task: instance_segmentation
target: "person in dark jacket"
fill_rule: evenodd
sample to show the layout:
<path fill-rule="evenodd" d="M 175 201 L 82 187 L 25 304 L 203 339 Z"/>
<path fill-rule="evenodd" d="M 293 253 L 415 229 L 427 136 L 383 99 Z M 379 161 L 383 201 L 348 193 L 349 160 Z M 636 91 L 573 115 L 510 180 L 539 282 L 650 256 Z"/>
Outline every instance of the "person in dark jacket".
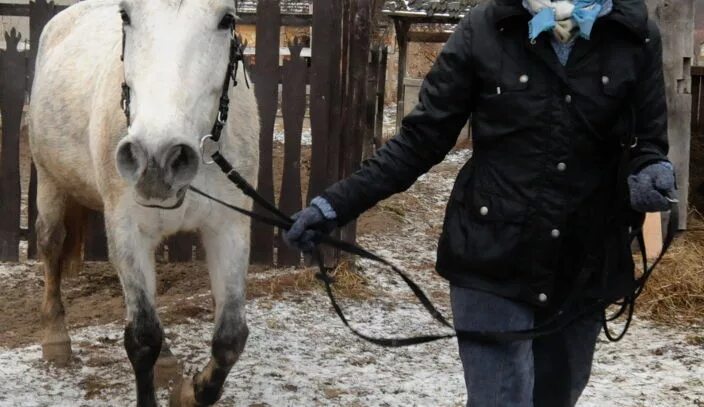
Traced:
<path fill-rule="evenodd" d="M 642 0 L 586 0 L 551 2 L 547 0 L 489 0 L 474 8 L 459 24 L 424 81 L 416 108 L 402 121 L 401 130 L 354 174 L 330 187 L 298 215 L 285 240 L 305 251 L 314 248 L 316 234 L 348 223 L 381 200 L 410 187 L 418 177 L 443 160 L 454 145 L 462 127 L 470 119 L 474 146 L 473 157 L 460 171 L 446 209 L 446 217 L 437 252 L 437 271 L 450 282 L 455 328 L 462 330 L 514 331 L 535 328 L 569 303 L 571 313 L 595 298 L 611 301 L 627 295 L 634 285 L 634 266 L 630 249 L 629 229 L 634 213 L 667 211 L 676 186 L 673 168 L 668 160 L 667 113 L 660 34 Z M 529 341 L 498 343 L 459 339 L 470 406 L 574 406 L 588 382 L 595 345 L 602 321 L 601 311 L 587 314 L 555 334 Z M 578 294 L 578 301 L 567 301 Z"/>

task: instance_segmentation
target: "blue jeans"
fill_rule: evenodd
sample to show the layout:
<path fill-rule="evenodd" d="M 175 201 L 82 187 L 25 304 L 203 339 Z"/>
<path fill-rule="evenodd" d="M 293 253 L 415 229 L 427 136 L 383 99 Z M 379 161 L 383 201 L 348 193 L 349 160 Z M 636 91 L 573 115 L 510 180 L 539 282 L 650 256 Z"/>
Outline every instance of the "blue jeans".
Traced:
<path fill-rule="evenodd" d="M 469 340 L 459 340 L 459 352 L 463 364 L 468 395 L 467 407 L 563 407 L 574 406 L 588 382 L 591 370 L 594 349 L 601 325 L 598 314 L 579 320 L 559 333 L 535 340 L 500 344 L 480 342 Z M 487 293 L 453 286 L 450 291 L 455 325 L 458 329 L 473 330 L 511 331 L 529 329 L 540 323 L 541 316 L 536 314 L 535 308 Z"/>

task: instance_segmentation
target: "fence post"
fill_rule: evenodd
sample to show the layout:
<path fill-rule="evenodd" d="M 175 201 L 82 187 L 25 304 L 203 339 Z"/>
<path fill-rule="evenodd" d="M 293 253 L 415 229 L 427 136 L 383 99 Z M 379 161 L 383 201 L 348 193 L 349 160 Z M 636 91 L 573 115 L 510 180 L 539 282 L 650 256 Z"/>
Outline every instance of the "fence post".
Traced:
<path fill-rule="evenodd" d="M 301 160 L 301 139 L 303 124 L 306 108 L 306 85 L 307 65 L 305 60 L 300 56 L 303 46 L 298 36 L 289 46 L 291 56 L 289 60 L 285 62 L 282 69 L 283 83 L 282 107 L 285 135 L 285 146 L 283 172 L 279 207 L 284 213 L 291 215 L 300 210 L 302 205 L 301 174 L 300 166 Z M 279 239 L 277 266 L 299 266 L 301 257 L 299 251 L 288 247 Z"/>
<path fill-rule="evenodd" d="M 274 202 L 273 179 L 273 135 L 278 102 L 279 62 L 281 19 L 279 0 L 259 0 L 257 5 L 256 48 L 255 91 L 259 107 L 261 127 L 260 134 L 260 155 L 258 185 L 258 192 L 270 202 Z M 252 233 L 251 262 L 259 264 L 273 264 L 273 255 L 274 227 L 252 222 Z M 262 208 L 255 204 L 254 211 L 262 214 Z"/>
<path fill-rule="evenodd" d="M 691 131 L 691 68 L 693 56 L 694 6 L 694 0 L 647 0 L 648 7 L 651 17 L 658 23 L 662 33 L 664 72 L 668 105 L 668 131 L 670 143 L 670 157 L 676 169 L 680 190 L 678 191 L 680 203 L 680 228 L 685 229 L 687 225 L 687 218 L 689 191 L 689 171 Z"/>
<path fill-rule="evenodd" d="M 350 29 L 348 74 L 349 82 L 348 86 L 347 105 L 348 118 L 341 151 L 342 161 L 342 176 L 346 177 L 353 173 L 359 166 L 362 155 L 363 135 L 365 130 L 367 78 L 367 70 L 369 54 L 371 33 L 371 7 L 370 0 L 356 0 L 351 3 L 350 16 Z M 342 237 L 348 241 L 356 241 L 356 224 L 351 224 L 342 230 Z"/>
<path fill-rule="evenodd" d="M 382 50 L 379 69 L 377 91 L 377 110 L 375 118 L 376 122 L 375 128 L 374 141 L 376 149 L 381 148 L 383 144 L 383 133 L 384 117 L 386 84 L 388 57 L 388 47 L 384 46 Z"/>
<path fill-rule="evenodd" d="M 19 144 L 21 121 L 25 98 L 26 51 L 19 52 L 18 47 L 22 36 L 13 28 L 9 33 L 4 33 L 7 47 L 5 51 L 0 50 L 0 109 L 2 120 L 2 146 L 0 157 L 0 261 L 19 261 L 20 226 L 21 198 L 19 163 Z"/>

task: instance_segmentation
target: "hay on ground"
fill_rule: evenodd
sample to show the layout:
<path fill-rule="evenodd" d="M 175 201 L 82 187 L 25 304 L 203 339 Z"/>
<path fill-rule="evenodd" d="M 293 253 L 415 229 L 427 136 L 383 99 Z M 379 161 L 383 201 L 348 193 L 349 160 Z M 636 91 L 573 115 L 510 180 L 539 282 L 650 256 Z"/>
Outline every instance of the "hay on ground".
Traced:
<path fill-rule="evenodd" d="M 640 314 L 659 322 L 698 323 L 704 323 L 704 220 L 701 215 L 696 214 L 691 217 L 688 231 L 681 234 L 675 241 L 661 264 L 654 272 L 642 296 L 639 300 L 637 309 Z"/>

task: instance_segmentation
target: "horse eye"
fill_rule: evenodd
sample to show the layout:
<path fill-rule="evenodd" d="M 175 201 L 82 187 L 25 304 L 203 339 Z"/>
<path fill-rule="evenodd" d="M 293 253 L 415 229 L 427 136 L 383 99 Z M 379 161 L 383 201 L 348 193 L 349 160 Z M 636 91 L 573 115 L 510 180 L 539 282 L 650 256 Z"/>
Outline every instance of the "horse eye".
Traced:
<path fill-rule="evenodd" d="M 226 14 L 222 19 L 218 25 L 218 29 L 231 29 L 234 27 L 235 23 L 235 16 L 231 14 Z"/>
<path fill-rule="evenodd" d="M 122 21 L 124 25 L 130 25 L 131 22 L 128 13 L 124 10 L 120 10 L 120 13 Z"/>

